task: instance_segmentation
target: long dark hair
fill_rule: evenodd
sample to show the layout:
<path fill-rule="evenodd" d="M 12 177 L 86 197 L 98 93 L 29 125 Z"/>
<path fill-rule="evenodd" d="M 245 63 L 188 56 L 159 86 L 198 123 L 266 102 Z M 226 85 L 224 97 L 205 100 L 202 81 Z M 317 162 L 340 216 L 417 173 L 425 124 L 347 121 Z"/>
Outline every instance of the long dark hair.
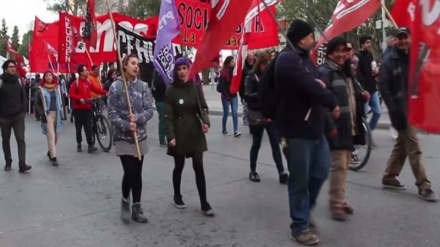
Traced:
<path fill-rule="evenodd" d="M 262 51 L 264 52 L 259 53 L 256 59 L 256 61 L 253 67 L 253 71 L 258 74 L 261 74 L 265 71 L 260 71 L 260 65 L 264 64 L 268 64 L 270 61 L 270 54 L 266 51 Z"/>
<path fill-rule="evenodd" d="M 229 80 L 231 79 L 231 70 L 230 65 L 234 58 L 233 56 L 227 56 L 223 63 L 223 66 L 220 72 L 220 75 L 226 79 Z"/>

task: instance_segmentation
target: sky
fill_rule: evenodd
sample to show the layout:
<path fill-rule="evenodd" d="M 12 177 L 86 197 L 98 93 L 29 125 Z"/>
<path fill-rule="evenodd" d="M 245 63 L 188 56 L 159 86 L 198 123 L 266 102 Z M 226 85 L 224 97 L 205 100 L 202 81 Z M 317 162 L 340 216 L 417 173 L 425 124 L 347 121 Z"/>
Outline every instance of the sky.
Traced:
<path fill-rule="evenodd" d="M 0 19 L 5 18 L 8 29 L 8 34 L 12 35 L 13 28 L 16 24 L 18 26 L 20 39 L 21 40 L 24 33 L 26 33 L 31 27 L 31 23 L 35 20 L 35 16 L 37 16 L 44 22 L 52 22 L 58 20 L 58 14 L 53 13 L 47 10 L 46 11 L 47 3 L 43 0 L 12 0 L 7 4 L 2 4 L 2 7 L 0 7 Z"/>

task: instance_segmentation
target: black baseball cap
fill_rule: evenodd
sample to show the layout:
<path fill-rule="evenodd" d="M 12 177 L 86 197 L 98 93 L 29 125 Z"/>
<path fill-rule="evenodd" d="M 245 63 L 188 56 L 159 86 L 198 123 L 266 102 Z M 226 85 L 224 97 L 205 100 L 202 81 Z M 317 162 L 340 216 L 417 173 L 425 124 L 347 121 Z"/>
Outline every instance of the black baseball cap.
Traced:
<path fill-rule="evenodd" d="M 399 28 L 396 36 L 402 35 L 403 34 L 407 36 L 411 35 L 411 33 L 409 29 L 410 28 L 404 27 L 400 27 L 402 28 Z"/>

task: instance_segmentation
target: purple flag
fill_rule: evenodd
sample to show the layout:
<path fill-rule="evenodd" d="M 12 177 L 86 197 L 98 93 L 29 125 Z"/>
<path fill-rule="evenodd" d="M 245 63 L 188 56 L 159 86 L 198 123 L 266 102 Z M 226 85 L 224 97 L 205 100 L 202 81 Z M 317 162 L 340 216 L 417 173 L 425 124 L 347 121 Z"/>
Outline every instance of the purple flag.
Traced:
<path fill-rule="evenodd" d="M 156 45 L 154 51 L 154 65 L 161 75 L 166 85 L 168 85 L 172 82 L 173 78 L 174 63 L 175 57 L 174 51 L 172 45 L 172 41 L 180 32 L 176 8 L 174 0 L 162 0 L 161 3 L 159 23 L 159 27 L 156 38 Z"/>

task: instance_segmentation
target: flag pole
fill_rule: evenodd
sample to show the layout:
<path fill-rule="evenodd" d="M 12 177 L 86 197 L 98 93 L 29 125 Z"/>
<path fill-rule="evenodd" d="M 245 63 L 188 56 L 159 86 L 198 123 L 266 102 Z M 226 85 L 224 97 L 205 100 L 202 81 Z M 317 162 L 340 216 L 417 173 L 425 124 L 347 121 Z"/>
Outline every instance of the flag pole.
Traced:
<path fill-rule="evenodd" d="M 122 58 L 120 52 L 119 42 L 117 38 L 116 29 L 114 19 L 111 10 L 111 6 L 109 0 L 106 0 L 107 5 L 112 27 L 114 38 L 114 40 L 116 44 L 116 49 L 118 58 L 118 62 L 120 67 L 121 77 L 122 77 L 125 91 L 129 115 L 133 114 L 132 113 L 132 107 L 128 89 L 127 86 L 127 82 L 123 68 Z M 136 131 L 133 131 L 133 136 L 138 156 L 138 159 L 140 160 L 142 159 L 139 144 L 137 133 Z"/>
<path fill-rule="evenodd" d="M 387 7 L 383 4 L 382 5 L 382 10 L 385 11 L 386 14 L 396 28 L 400 28 L 399 27 L 392 16 Z"/>

